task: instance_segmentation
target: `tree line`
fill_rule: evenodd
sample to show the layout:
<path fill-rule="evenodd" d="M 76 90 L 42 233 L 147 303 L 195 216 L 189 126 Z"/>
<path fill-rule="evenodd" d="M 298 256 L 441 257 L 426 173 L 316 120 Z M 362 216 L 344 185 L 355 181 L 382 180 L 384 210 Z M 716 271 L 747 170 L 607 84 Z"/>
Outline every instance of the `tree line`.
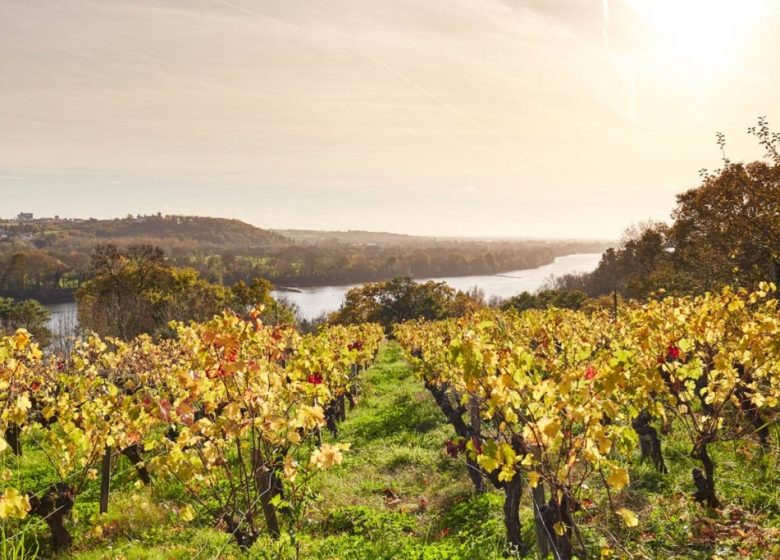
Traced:
<path fill-rule="evenodd" d="M 176 216 L 130 216 L 120 220 L 40 220 L 28 223 L 0 222 L 0 296 L 22 299 L 32 298 L 47 303 L 72 301 L 77 290 L 91 275 L 91 254 L 96 246 L 111 244 L 123 249 L 135 246 L 153 246 L 161 248 L 173 266 L 193 269 L 210 282 L 228 285 L 261 277 L 278 286 L 320 286 L 382 281 L 401 276 L 420 278 L 496 273 L 537 267 L 552 262 L 555 257 L 580 252 L 598 252 L 606 246 L 603 242 L 442 240 L 388 235 L 389 242 L 367 243 L 358 241 L 371 236 L 358 236 L 351 242 L 324 236 L 313 240 L 288 238 L 235 220 Z"/>

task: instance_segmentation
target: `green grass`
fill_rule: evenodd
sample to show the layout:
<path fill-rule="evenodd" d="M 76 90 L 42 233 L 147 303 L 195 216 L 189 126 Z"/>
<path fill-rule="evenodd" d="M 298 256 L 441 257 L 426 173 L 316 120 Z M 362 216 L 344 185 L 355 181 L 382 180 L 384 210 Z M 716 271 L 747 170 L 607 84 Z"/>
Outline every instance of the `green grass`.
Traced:
<path fill-rule="evenodd" d="M 381 349 L 374 366 L 362 374 L 362 386 L 356 409 L 349 411 L 336 441 L 352 443 L 341 465 L 320 474 L 313 482 L 319 497 L 308 513 L 303 533 L 293 542 L 288 538 L 276 543 L 262 537 L 249 552 L 241 552 L 228 536 L 212 527 L 208 518 L 185 523 L 178 514 L 186 498 L 176 485 L 156 482 L 152 490 L 137 486 L 133 472 L 122 458 L 112 488 L 109 514 L 98 516 L 96 483 L 79 496 L 70 527 L 76 540 L 69 558 L 80 560 L 117 559 L 234 559 L 397 560 L 490 560 L 503 557 L 502 493 L 496 491 L 474 497 L 462 460 L 453 460 L 444 453 L 444 442 L 454 435 L 420 381 L 411 373 L 397 344 L 387 343 Z M 681 429 L 662 437 L 664 453 L 670 472 L 662 476 L 632 456 L 630 491 L 613 497 L 616 507 L 630 507 L 641 518 L 638 529 L 624 529 L 611 513 L 603 490 L 593 492 L 599 499 L 577 519 L 592 558 L 598 558 L 603 545 L 612 544 L 616 558 L 691 559 L 780 558 L 780 475 L 777 449 L 765 455 L 753 444 L 713 446 L 718 492 L 725 506 L 720 512 L 709 511 L 692 501 L 690 444 Z M 22 467 L 27 487 L 41 487 L 53 478 L 39 452 L 27 445 Z M 47 527 L 41 521 L 28 520 L 24 543 L 29 554 L 14 559 L 31 558 L 29 552 L 39 545 L 42 558 L 49 558 Z M 526 495 L 521 514 L 526 541 L 533 541 L 530 504 Z"/>
<path fill-rule="evenodd" d="M 410 371 L 397 344 L 386 344 L 380 351 L 376 364 L 365 373 L 357 406 L 340 426 L 339 441 L 351 442 L 352 447 L 341 466 L 325 472 L 314 484 L 322 499 L 313 515 L 307 558 L 410 558 L 487 559 L 500 557 L 503 530 L 500 523 L 501 501 L 497 496 L 473 497 L 463 462 L 449 459 L 444 452 L 444 442 L 455 435 L 424 388 Z M 481 516 L 472 523 L 455 524 L 459 512 Z M 479 527 L 482 532 L 478 538 L 458 532 L 460 526 Z M 463 507 L 472 503 L 483 504 L 472 511 Z"/>

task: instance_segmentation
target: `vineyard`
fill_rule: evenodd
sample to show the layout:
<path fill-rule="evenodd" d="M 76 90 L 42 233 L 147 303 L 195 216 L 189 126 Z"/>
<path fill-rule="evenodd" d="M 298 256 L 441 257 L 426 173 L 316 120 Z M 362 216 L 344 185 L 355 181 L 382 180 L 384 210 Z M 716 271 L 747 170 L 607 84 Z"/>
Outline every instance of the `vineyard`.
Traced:
<path fill-rule="evenodd" d="M 250 548 L 263 530 L 276 539 L 281 536 L 280 511 L 294 524 L 300 522 L 310 498 L 309 481 L 317 472 L 339 464 L 349 445 L 321 442 L 324 428 L 336 435 L 348 402 L 353 402 L 356 376 L 371 361 L 383 336 L 375 325 L 331 328 L 317 336 L 301 336 L 289 327 L 265 327 L 254 314 L 248 321 L 227 313 L 205 324 L 175 325 L 176 337 L 155 344 L 145 335 L 128 344 L 91 337 L 81 341 L 68 359 L 45 358 L 24 330 L 2 340 L 0 348 L 0 382 L 3 470 L 5 489 L 0 502 L 0 518 L 39 517 L 49 526 L 52 551 L 65 551 L 73 543 L 66 521 L 80 495 L 95 481 L 100 487 L 100 511 L 108 511 L 113 465 L 120 454 L 130 462 L 141 484 L 150 484 L 154 478 L 179 485 L 187 499 L 176 511 L 183 519 L 206 516 L 244 548 Z M 24 462 L 29 447 L 42 453 L 54 478 L 47 486 L 36 486 Z M 4 526 L 4 547 L 13 547 L 24 538 L 24 528 L 14 533 Z"/>
<path fill-rule="evenodd" d="M 0 340 L 0 465 L 3 491 L 0 501 L 3 559 L 90 552 L 81 558 L 230 558 L 535 558 L 780 558 L 777 422 L 780 411 L 780 313 L 774 285 L 763 283 L 758 291 L 731 289 L 694 297 L 656 299 L 612 309 L 505 311 L 482 309 L 458 319 L 397 324 L 387 342 L 379 325 L 331 326 L 314 335 L 260 322 L 258 312 L 244 318 L 228 313 L 201 324 L 172 324 L 170 336 L 158 341 L 142 335 L 129 343 L 91 336 L 79 341 L 70 356 L 46 356 L 23 330 Z M 195 547 L 155 557 L 153 550 L 125 555 L 110 550 L 122 540 L 144 540 L 128 528 L 133 518 L 163 509 L 172 527 L 188 523 L 211 530 Z M 116 508 L 136 511 L 107 524 Z"/>
<path fill-rule="evenodd" d="M 592 557 L 579 525 L 602 510 L 601 519 L 618 518 L 624 528 L 636 528 L 642 522 L 632 509 L 631 468 L 636 450 L 662 475 L 667 473 L 662 440 L 675 430 L 688 439 L 691 470 L 690 497 L 709 509 L 722 508 L 712 448 L 728 443 L 743 452 L 755 453 L 755 469 L 777 469 L 773 429 L 777 420 L 780 383 L 780 318 L 773 286 L 764 284 L 759 292 L 724 290 L 721 294 L 689 298 L 669 298 L 612 312 L 581 313 L 556 310 L 505 314 L 490 311 L 460 320 L 402 325 L 396 332 L 441 410 L 458 436 L 446 444 L 451 456 L 464 455 L 476 492 L 483 492 L 485 481 L 505 493 L 504 514 L 507 543 L 524 551 L 519 514 L 523 488 L 531 488 L 536 545 L 542 558 L 549 554 L 558 559 Z M 602 556 L 630 556 L 608 522 L 599 536 Z M 778 557 L 778 532 L 773 533 L 774 551 L 758 550 L 759 543 L 745 543 L 747 556 Z M 764 455 L 773 457 L 769 462 L 761 462 Z"/>

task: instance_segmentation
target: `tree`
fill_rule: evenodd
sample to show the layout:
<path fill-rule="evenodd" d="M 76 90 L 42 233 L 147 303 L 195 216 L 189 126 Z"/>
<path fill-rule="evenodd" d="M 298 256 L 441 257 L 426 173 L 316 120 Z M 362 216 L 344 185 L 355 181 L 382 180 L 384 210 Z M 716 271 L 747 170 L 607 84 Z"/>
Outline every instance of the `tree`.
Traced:
<path fill-rule="evenodd" d="M 580 309 L 584 304 L 588 298 L 587 294 L 578 290 L 564 290 L 551 289 L 547 290 L 543 290 L 535 294 L 527 292 L 523 292 L 511 298 L 502 304 L 502 309 L 515 309 L 521 311 L 531 309 L 546 309 L 554 307 L 564 309 Z"/>
<path fill-rule="evenodd" d="M 259 306 L 263 308 L 261 319 L 264 323 L 273 325 L 286 324 L 296 324 L 295 308 L 289 303 L 275 299 L 271 294 L 272 284 L 267 280 L 260 278 L 254 278 L 249 285 L 240 280 L 230 287 L 234 300 L 233 309 L 244 315 L 249 309 Z"/>
<path fill-rule="evenodd" d="M 161 250 L 149 246 L 131 247 L 124 252 L 120 251 L 116 245 L 97 246 L 91 257 L 91 268 L 92 276 L 76 293 L 80 324 L 104 336 L 113 336 L 127 341 L 141 333 L 153 333 L 164 324 L 162 310 L 169 303 L 165 301 L 174 288 L 172 269 L 166 266 Z"/>
<path fill-rule="evenodd" d="M 247 315 L 251 307 L 260 306 L 264 307 L 263 322 L 275 324 L 295 322 L 292 310 L 272 299 L 270 282 L 255 277 L 248 285 L 241 281 L 230 287 L 210 282 L 202 278 L 196 270 L 171 266 L 166 260 L 164 252 L 159 248 L 146 245 L 132 246 L 122 251 L 113 245 L 99 246 L 92 255 L 92 275 L 76 293 L 81 324 L 103 336 L 113 336 L 127 341 L 142 333 L 166 335 L 170 321 L 205 321 L 228 309 L 239 315 Z"/>
<path fill-rule="evenodd" d="M 10 298 L 0 298 L 0 333 L 10 334 L 18 329 L 22 328 L 30 332 L 39 344 L 43 346 L 47 345 L 51 338 L 51 333 L 47 326 L 51 314 L 45 307 L 38 302 L 30 299 L 17 302 Z"/>
<path fill-rule="evenodd" d="M 76 292 L 80 322 L 86 327 L 104 336 L 113 336 L 127 341 L 142 333 L 161 333 L 170 320 L 206 319 L 222 311 L 230 301 L 230 293 L 225 289 L 200 279 L 195 271 L 190 269 L 177 269 L 166 264 L 163 251 L 151 246 L 133 246 L 122 252 L 114 245 L 97 247 L 92 256 L 92 277 Z"/>
<path fill-rule="evenodd" d="M 346 295 L 345 301 L 340 310 L 331 315 L 330 322 L 334 323 L 351 324 L 367 322 L 381 323 L 388 333 L 393 325 L 417 318 L 433 320 L 459 316 L 480 305 L 479 294 L 475 293 L 471 295 L 457 291 L 445 283 L 431 281 L 419 283 L 407 277 L 400 277 L 386 282 L 371 283 L 349 290 Z"/>
<path fill-rule="evenodd" d="M 730 163 L 716 175 L 707 176 L 702 186 L 679 195 L 674 215 L 675 222 L 670 229 L 670 242 L 675 250 L 674 257 L 678 267 L 688 272 L 699 291 L 713 289 L 727 283 L 745 286 L 755 286 L 761 281 L 774 280 L 775 266 L 780 259 L 780 166 L 758 161 L 748 164 Z"/>
<path fill-rule="evenodd" d="M 608 250 L 604 253 L 597 269 L 587 279 L 584 286 L 589 295 L 596 296 L 616 291 L 634 297 L 643 297 L 661 287 L 667 287 L 661 279 L 667 276 L 661 273 L 671 264 L 671 252 L 668 240 L 668 226 L 659 222 L 646 222 L 627 229 L 618 248 Z"/>

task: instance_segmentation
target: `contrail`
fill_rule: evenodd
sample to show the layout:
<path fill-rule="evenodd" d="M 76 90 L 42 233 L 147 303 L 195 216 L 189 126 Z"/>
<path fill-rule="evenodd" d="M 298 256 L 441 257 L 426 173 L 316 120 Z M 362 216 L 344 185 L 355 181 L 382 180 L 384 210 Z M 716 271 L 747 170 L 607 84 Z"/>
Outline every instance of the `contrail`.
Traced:
<path fill-rule="evenodd" d="M 187 70 L 183 68 L 159 58 L 147 55 L 143 53 L 119 46 L 106 43 L 101 41 L 93 40 L 95 44 L 101 45 L 107 48 L 112 48 L 140 59 L 155 63 L 162 66 L 175 70 L 186 74 Z"/>
<path fill-rule="evenodd" d="M 254 10 L 222 0 L 211 0 L 214 2 L 222 5 L 245 13 L 251 15 L 255 16 L 273 23 L 280 24 L 286 26 L 292 26 L 292 25 L 284 21 Z"/>
<path fill-rule="evenodd" d="M 344 45 L 345 48 L 354 54 L 378 66 L 416 90 L 418 93 L 478 128 L 496 137 L 509 147 L 519 151 L 518 147 L 514 145 L 506 138 L 490 128 L 480 120 L 459 109 L 429 90 L 407 76 L 382 60 L 362 51 L 355 49 L 348 45 Z"/>
<path fill-rule="evenodd" d="M 347 35 L 340 30 L 336 34 L 340 40 L 341 46 L 351 53 L 386 71 L 397 79 L 403 82 L 423 96 L 453 114 L 466 121 L 472 125 L 498 139 L 504 144 L 519 154 L 521 150 L 508 139 L 488 126 L 484 122 L 456 107 L 438 95 L 418 83 L 403 73 L 384 61 L 364 51 L 351 46 Z M 224 0 L 211 0 L 214 2 L 279 25 L 296 27 L 294 25 L 261 12 L 230 3 Z M 331 36 L 320 32 L 312 32 L 329 41 Z"/>

